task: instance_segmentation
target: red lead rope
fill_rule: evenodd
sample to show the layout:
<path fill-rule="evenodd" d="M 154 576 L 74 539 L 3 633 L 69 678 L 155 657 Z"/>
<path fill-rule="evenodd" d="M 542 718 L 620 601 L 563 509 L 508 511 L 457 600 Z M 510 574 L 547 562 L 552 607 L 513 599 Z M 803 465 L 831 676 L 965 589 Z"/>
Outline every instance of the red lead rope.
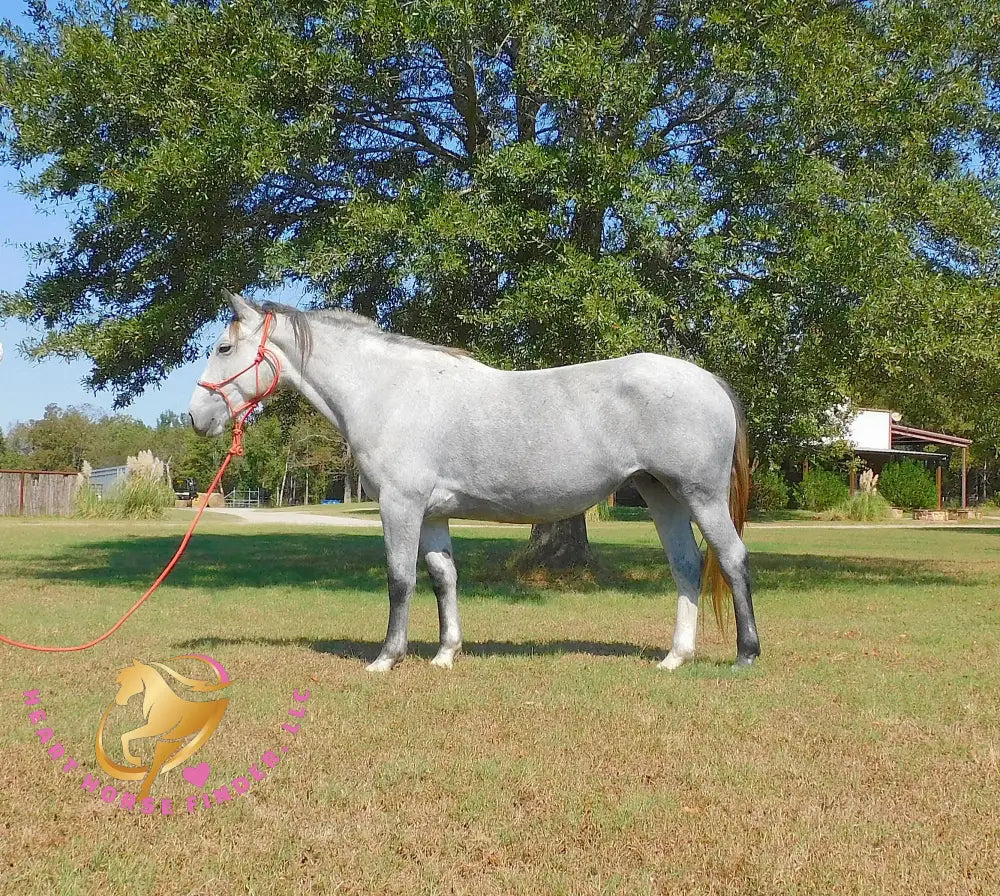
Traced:
<path fill-rule="evenodd" d="M 208 503 L 208 497 L 214 493 L 233 456 L 243 456 L 242 439 L 245 419 L 260 402 L 274 392 L 277 387 L 280 371 L 280 363 L 276 355 L 265 345 L 274 324 L 274 315 L 269 312 L 265 317 L 261 338 L 256 357 L 253 363 L 236 374 L 218 383 L 199 381 L 200 385 L 222 396 L 226 403 L 234 420 L 233 441 L 207 493 L 205 503 L 200 506 L 177 550 L 158 577 L 141 597 L 113 626 L 100 636 L 90 641 L 79 645 L 58 647 L 36 645 L 17 641 L 0 635 L 0 642 L 27 650 L 56 653 L 86 650 L 106 640 L 124 624 L 154 592 L 169 575 L 183 554 Z M 255 398 L 244 403 L 235 409 L 222 388 L 252 369 L 255 370 L 256 383 Z M 273 368 L 274 380 L 266 390 L 260 392 L 260 366 L 266 360 Z"/>

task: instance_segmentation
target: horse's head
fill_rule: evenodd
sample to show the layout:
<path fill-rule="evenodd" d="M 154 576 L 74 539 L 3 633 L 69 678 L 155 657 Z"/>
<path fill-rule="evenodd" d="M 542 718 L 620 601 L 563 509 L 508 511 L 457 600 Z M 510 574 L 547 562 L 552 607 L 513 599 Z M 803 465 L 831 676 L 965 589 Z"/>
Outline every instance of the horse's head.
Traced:
<path fill-rule="evenodd" d="M 228 421 L 246 411 L 252 403 L 273 388 L 278 372 L 273 353 L 264 354 L 268 316 L 247 302 L 240 296 L 224 290 L 223 294 L 234 313 L 234 319 L 215 346 L 191 399 L 189 413 L 193 428 L 200 435 L 217 436 L 223 432 Z"/>
<path fill-rule="evenodd" d="M 116 678 L 115 683 L 120 687 L 114 699 L 118 705 L 125 706 L 133 696 L 143 691 L 145 687 L 143 680 L 143 671 L 150 668 L 135 658 L 132 666 L 128 666 L 121 670 Z"/>

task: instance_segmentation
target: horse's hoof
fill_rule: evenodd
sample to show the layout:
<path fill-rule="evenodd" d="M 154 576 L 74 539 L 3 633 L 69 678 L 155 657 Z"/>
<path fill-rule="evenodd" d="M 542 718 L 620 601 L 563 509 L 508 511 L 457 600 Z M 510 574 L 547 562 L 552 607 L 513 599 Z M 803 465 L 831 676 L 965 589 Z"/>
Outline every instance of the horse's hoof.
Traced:
<path fill-rule="evenodd" d="M 460 647 L 456 649 L 441 649 L 431 661 L 431 665 L 441 668 L 448 669 L 453 669 L 455 658 L 460 651 Z"/>
<path fill-rule="evenodd" d="M 751 667 L 754 663 L 757 657 L 756 653 L 743 656 L 738 656 L 733 664 L 732 668 L 737 670 Z"/>
<path fill-rule="evenodd" d="M 658 665 L 657 668 L 669 671 L 673 671 L 683 665 L 687 658 L 681 655 L 676 654 L 671 651 Z"/>
<path fill-rule="evenodd" d="M 377 672 L 382 673 L 391 671 L 394 666 L 401 662 L 402 658 L 384 657 L 380 657 L 365 667 L 367 672 Z"/>

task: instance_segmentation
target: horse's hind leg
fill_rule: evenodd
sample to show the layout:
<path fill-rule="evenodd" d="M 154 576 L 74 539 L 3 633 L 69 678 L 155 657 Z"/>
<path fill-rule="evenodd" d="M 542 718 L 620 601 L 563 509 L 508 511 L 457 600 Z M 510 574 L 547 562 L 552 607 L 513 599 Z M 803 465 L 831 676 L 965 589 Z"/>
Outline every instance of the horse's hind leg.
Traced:
<path fill-rule="evenodd" d="M 677 614 L 671 649 L 658 667 L 672 671 L 695 655 L 698 618 L 698 607 L 703 560 L 692 530 L 689 512 L 673 498 L 665 486 L 650 476 L 641 474 L 634 477 L 633 482 L 645 501 L 670 564 L 671 571 L 678 589 Z"/>
<path fill-rule="evenodd" d="M 707 542 L 715 552 L 723 575 L 732 592 L 737 631 L 737 656 L 735 666 L 749 666 L 759 656 L 761 651 L 752 602 L 748 552 L 731 518 L 727 499 L 720 498 L 714 501 L 692 502 L 692 514 Z"/>
<path fill-rule="evenodd" d="M 448 520 L 424 520 L 420 537 L 420 551 L 428 570 L 437 601 L 440 633 L 439 650 L 432 661 L 432 665 L 452 669 L 455 656 L 461 651 L 462 640 L 457 601 L 457 571 L 453 556 Z"/>

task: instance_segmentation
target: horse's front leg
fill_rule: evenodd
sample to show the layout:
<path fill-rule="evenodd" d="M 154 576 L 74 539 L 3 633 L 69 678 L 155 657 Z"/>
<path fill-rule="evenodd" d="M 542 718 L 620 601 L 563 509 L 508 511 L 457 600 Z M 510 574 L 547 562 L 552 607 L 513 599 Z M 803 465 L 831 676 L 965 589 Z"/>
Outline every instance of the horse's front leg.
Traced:
<path fill-rule="evenodd" d="M 447 519 L 430 519 L 424 521 L 420 538 L 420 553 L 427 567 L 437 600 L 440 636 L 439 650 L 432 661 L 433 665 L 450 669 L 462 646 L 462 640 L 457 601 L 457 571 L 453 556 Z"/>
<path fill-rule="evenodd" d="M 395 496 L 383 490 L 380 496 L 380 507 L 387 561 L 389 600 L 389 617 L 386 637 L 378 657 L 366 667 L 368 671 L 384 672 L 390 670 L 405 658 L 407 647 L 407 635 L 410 600 L 415 586 L 417 561 L 423 510 L 421 503 Z"/>

